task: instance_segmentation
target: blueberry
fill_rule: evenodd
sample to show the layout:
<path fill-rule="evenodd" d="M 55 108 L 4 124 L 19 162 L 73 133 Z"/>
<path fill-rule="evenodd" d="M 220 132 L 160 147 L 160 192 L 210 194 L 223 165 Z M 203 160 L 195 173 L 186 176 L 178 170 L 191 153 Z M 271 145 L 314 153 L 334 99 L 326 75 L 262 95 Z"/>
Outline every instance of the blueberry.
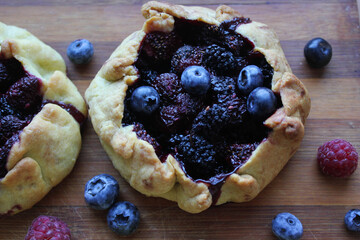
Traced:
<path fill-rule="evenodd" d="M 71 62 L 75 64 L 85 64 L 89 62 L 90 62 L 94 53 L 94 49 L 92 43 L 89 41 L 85 39 L 80 39 L 76 40 L 71 43 L 70 44 L 67 49 L 67 55 Z"/>
<path fill-rule="evenodd" d="M 118 202 L 114 204 L 114 205 L 109 211 L 107 217 L 107 221 L 108 225 L 112 231 L 121 235 L 129 235 L 133 233 L 137 228 L 139 224 L 140 219 L 140 215 L 139 211 L 137 207 L 131 203 L 126 201 L 121 201 L 123 202 Z"/>
<path fill-rule="evenodd" d="M 277 101 L 277 100 L 273 92 L 269 89 L 265 87 L 258 87 L 251 92 L 247 100 L 247 109 L 250 114 L 255 118 L 259 120 L 263 120 L 270 116 L 276 109 Z"/>
<path fill-rule="evenodd" d="M 316 68 L 320 68 L 325 66 L 330 62 L 332 55 L 332 48 L 330 44 L 325 40 L 321 38 L 314 38 L 307 43 L 304 48 L 304 54 L 307 61 L 310 66 Z"/>
<path fill-rule="evenodd" d="M 344 218 L 345 224 L 348 230 L 358 232 L 360 232 L 360 209 L 350 209 L 352 210 L 348 211 Z"/>
<path fill-rule="evenodd" d="M 242 69 L 239 75 L 237 83 L 240 93 L 244 95 L 248 95 L 251 91 L 258 87 L 262 87 L 263 85 L 263 75 L 260 68 L 254 65 L 248 65 Z"/>
<path fill-rule="evenodd" d="M 104 210 L 110 208 L 117 198 L 119 194 L 119 185 L 115 178 L 110 175 L 106 174 L 101 174 L 96 176 L 91 179 L 86 183 L 85 188 L 84 195 L 86 203 L 92 208 L 99 210 Z"/>
<path fill-rule="evenodd" d="M 209 73 L 204 67 L 200 66 L 191 66 L 186 68 L 183 72 L 181 76 L 181 83 L 183 87 L 188 93 L 196 95 L 202 95 L 206 94 L 206 93 L 210 87 L 211 82 L 210 79 L 210 75 Z"/>
<path fill-rule="evenodd" d="M 272 230 L 275 235 L 281 240 L 297 240 L 301 238 L 303 233 L 303 227 L 299 219 L 292 214 L 290 213 L 285 212 L 277 215 L 272 221 Z"/>
<path fill-rule="evenodd" d="M 137 88 L 136 88 L 132 94 L 130 104 L 131 108 L 136 112 L 140 114 L 148 115 L 152 114 L 155 110 L 159 108 L 160 102 L 160 97 L 158 93 L 153 87 L 147 86 L 141 86 Z"/>

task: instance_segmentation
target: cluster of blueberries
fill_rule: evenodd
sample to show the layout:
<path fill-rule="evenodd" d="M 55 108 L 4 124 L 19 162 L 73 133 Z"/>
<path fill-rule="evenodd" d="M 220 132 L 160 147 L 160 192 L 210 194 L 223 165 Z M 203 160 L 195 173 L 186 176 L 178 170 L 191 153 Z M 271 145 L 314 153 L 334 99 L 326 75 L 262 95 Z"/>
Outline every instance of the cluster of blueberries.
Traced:
<path fill-rule="evenodd" d="M 94 209 L 99 210 L 104 210 L 109 209 L 107 216 L 107 222 L 110 229 L 116 233 L 124 236 L 132 234 L 137 228 L 140 220 L 140 214 L 138 208 L 133 204 L 127 201 L 122 201 L 116 202 L 119 195 L 119 185 L 115 178 L 110 175 L 106 174 L 102 174 L 95 176 L 86 183 L 85 188 L 84 195 L 85 201 L 87 205 Z"/>
<path fill-rule="evenodd" d="M 248 95 L 247 104 L 247 109 L 251 115 L 258 119 L 265 119 L 276 110 L 277 102 L 276 96 L 274 94 L 269 88 L 263 87 L 263 76 L 260 68 L 254 65 L 248 65 L 241 70 L 237 82 L 238 88 L 241 94 Z M 211 85 L 210 74 L 203 66 L 188 66 L 183 72 L 181 76 L 181 82 L 182 86 L 189 94 L 198 95 L 202 95 L 206 94 Z M 160 97 L 156 90 L 150 86 L 141 86 L 134 91 L 131 97 L 131 107 L 136 113 L 144 115 L 149 115 L 155 111 L 160 105 Z"/>

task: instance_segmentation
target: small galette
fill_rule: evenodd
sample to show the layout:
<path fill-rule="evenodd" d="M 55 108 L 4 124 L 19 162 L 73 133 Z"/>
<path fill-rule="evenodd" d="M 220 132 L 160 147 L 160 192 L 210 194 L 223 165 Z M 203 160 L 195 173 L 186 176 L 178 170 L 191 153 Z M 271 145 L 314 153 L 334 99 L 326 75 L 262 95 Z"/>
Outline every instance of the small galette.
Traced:
<path fill-rule="evenodd" d="M 0 215 L 11 215 L 30 208 L 39 201 L 50 191 L 52 187 L 60 183 L 72 170 L 79 153 L 81 145 L 80 125 L 85 121 L 87 113 L 85 102 L 75 86 L 67 77 L 65 64 L 60 54 L 24 29 L 14 26 L 10 26 L 0 22 L 0 171 Z"/>
<path fill-rule="evenodd" d="M 310 111 L 310 98 L 304 85 L 292 74 L 276 35 L 267 25 L 247 19 L 228 6 L 220 6 L 215 11 L 207 8 L 176 5 L 152 1 L 143 5 L 142 12 L 146 20 L 141 31 L 135 32 L 125 39 L 105 63 L 85 93 L 93 126 L 115 167 L 133 188 L 146 195 L 162 197 L 177 202 L 180 208 L 191 213 L 198 213 L 210 207 L 228 202 L 240 202 L 252 200 L 281 170 L 298 148 L 304 134 L 304 122 Z"/>

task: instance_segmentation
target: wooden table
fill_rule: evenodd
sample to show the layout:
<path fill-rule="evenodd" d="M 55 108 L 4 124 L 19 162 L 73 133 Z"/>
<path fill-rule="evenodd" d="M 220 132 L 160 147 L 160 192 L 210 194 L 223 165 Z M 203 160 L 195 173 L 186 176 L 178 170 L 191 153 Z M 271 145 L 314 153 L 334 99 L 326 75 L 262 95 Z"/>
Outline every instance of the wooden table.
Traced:
<path fill-rule="evenodd" d="M 360 234 L 351 233 L 346 230 L 343 221 L 345 213 L 352 208 L 360 208 L 360 168 L 349 179 L 336 179 L 325 176 L 318 171 L 316 160 L 317 147 L 324 142 L 336 138 L 342 138 L 349 141 L 360 151 L 360 29 L 357 2 L 353 0 L 288 1 L 282 0 L 257 1 L 245 0 L 229 0 L 223 1 L 253 20 L 266 23 L 276 30 L 288 60 L 294 72 L 306 85 L 312 98 L 312 109 L 306 124 L 306 132 L 301 147 L 274 181 L 253 201 L 240 204 L 231 203 L 212 208 L 202 213 L 193 215 L 180 210 L 175 203 L 163 199 L 146 197 L 132 189 L 116 171 L 102 148 L 90 122 L 86 122 L 83 132 L 83 148 L 73 171 L 60 185 L 56 187 L 41 201 L 31 209 L 14 216 L 0 219 L 0 239 L 23 239 L 32 220 L 41 214 L 58 216 L 70 226 L 73 239 L 116 239 L 121 237 L 111 232 L 106 223 L 106 211 L 96 211 L 86 207 L 83 196 L 84 185 L 93 176 L 102 173 L 112 174 L 120 183 L 120 200 L 132 201 L 141 211 L 141 221 L 138 231 L 130 237 L 137 239 L 262 239 L 275 239 L 271 231 L 271 220 L 278 213 L 287 211 L 294 214 L 302 221 L 304 228 L 303 239 L 360 239 Z M 13 25 L 24 27 L 61 53 L 67 63 L 69 76 L 83 94 L 96 73 L 118 44 L 128 35 L 142 26 L 143 20 L 140 10 L 143 1 L 107 0 L 65 0 L 61 1 L 41 0 L 0 0 L 0 21 Z M 329 65 L 323 69 L 316 70 L 309 68 L 303 57 L 303 48 L 307 41 L 315 37 L 322 37 L 329 41 L 333 48 L 333 58 Z M 95 49 L 94 59 L 88 66 L 77 67 L 70 63 L 66 56 L 66 49 L 69 43 L 78 38 L 86 38 L 93 42 Z M 215 9 L 222 1 L 204 0 L 196 4 Z M 175 2 L 192 5 L 195 1 L 185 0 Z"/>

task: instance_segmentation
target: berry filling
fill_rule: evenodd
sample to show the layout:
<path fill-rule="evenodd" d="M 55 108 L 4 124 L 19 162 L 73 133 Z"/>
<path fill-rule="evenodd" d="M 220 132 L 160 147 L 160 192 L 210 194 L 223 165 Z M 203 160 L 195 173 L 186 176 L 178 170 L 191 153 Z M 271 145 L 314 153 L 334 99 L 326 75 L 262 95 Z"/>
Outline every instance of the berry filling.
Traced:
<path fill-rule="evenodd" d="M 47 100 L 43 99 L 41 91 L 42 84 L 41 80 L 27 72 L 23 67 L 21 63 L 14 58 L 9 59 L 0 59 L 0 178 L 4 177 L 7 172 L 6 165 L 8 155 L 13 144 L 20 140 L 19 135 L 23 128 L 29 124 L 33 118 L 42 108 L 46 103 L 53 103 L 58 105 L 70 113 L 80 124 L 84 122 L 85 116 L 72 105 L 56 101 Z"/>
<path fill-rule="evenodd" d="M 124 103 L 124 116 L 122 122 L 124 126 L 133 125 L 138 138 L 147 141 L 153 146 L 158 157 L 163 161 L 170 154 L 178 160 L 187 176 L 197 182 L 200 181 L 210 184 L 212 193 L 216 197 L 218 190 L 213 188 L 222 184 L 227 176 L 233 173 L 246 162 L 259 144 L 267 138 L 270 130 L 263 125 L 263 121 L 282 105 L 278 95 L 270 96 L 270 115 L 260 117 L 254 116 L 248 111 L 247 103 L 249 90 L 246 94 L 241 93 L 238 86 L 239 74 L 244 67 L 251 65 L 254 70 L 247 74 L 242 74 L 250 87 L 255 88 L 257 80 L 251 78 L 261 78 L 261 86 L 270 90 L 273 71 L 272 67 L 267 63 L 263 54 L 254 50 L 254 44 L 246 38 L 235 32 L 237 25 L 252 22 L 247 18 L 235 18 L 230 21 L 225 21 L 219 26 L 212 25 L 197 21 L 175 18 L 174 30 L 170 33 L 156 32 L 148 33 L 141 44 L 138 57 L 134 64 L 139 74 L 138 80 L 128 88 Z M 135 90 L 144 86 L 149 86 L 156 90 L 160 99 L 159 106 L 150 113 L 145 106 L 141 109 L 137 103 L 135 108 L 132 99 L 140 96 Z M 261 95 L 261 102 L 266 101 L 269 97 Z M 274 96 L 277 102 L 273 103 Z"/>

